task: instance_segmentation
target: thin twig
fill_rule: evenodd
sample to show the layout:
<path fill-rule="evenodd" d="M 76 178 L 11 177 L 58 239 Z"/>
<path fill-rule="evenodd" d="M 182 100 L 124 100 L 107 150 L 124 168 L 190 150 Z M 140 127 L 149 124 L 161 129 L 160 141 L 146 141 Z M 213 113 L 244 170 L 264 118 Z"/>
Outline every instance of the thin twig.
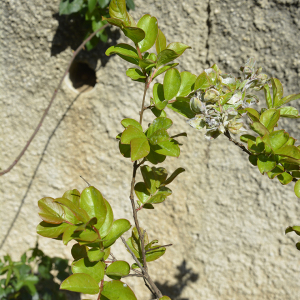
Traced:
<path fill-rule="evenodd" d="M 9 172 L 18 162 L 24 154 L 32 141 L 38 132 L 41 127 L 44 120 L 49 111 L 50 108 L 53 102 L 56 97 L 57 93 L 60 88 L 65 77 L 68 73 L 71 66 L 75 58 L 82 49 L 86 43 L 90 41 L 97 33 L 108 26 L 108 23 L 97 30 L 93 33 L 84 41 L 82 43 L 76 50 L 73 54 L 73 55 L 64 74 L 59 82 L 59 83 L 53 94 L 51 99 L 41 119 L 33 133 L 30 138 L 27 142 L 25 146 L 17 157 L 10 166 L 6 169 L 0 172 L 0 176 L 1 176 Z"/>
<path fill-rule="evenodd" d="M 143 272 L 144 269 L 138 259 L 128 245 L 123 236 L 121 236 L 121 239 L 127 249 L 130 253 L 134 260 Z"/>
<path fill-rule="evenodd" d="M 84 179 L 81 175 L 78 175 L 82 178 L 81 179 L 85 181 L 89 187 L 91 186 L 88 181 Z"/>
<path fill-rule="evenodd" d="M 251 155 L 251 152 L 250 151 L 246 149 L 244 145 L 232 139 L 230 134 L 228 130 L 226 130 L 224 134 L 229 140 L 230 141 L 232 142 L 246 153 L 249 155 Z"/>

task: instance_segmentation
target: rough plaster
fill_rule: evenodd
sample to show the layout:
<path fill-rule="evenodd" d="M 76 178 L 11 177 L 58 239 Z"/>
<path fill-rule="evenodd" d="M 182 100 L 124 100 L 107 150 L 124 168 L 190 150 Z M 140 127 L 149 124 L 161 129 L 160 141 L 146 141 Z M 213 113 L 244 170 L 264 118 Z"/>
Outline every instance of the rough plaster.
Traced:
<path fill-rule="evenodd" d="M 257 170 L 251 167 L 241 151 L 222 137 L 207 143 L 202 134 L 187 127 L 184 119 L 168 112 L 174 120 L 173 133 L 186 131 L 189 138 L 181 138 L 184 145 L 179 159 L 169 158 L 163 165 L 171 172 L 180 165 L 187 170 L 172 186 L 173 195 L 153 211 L 140 211 L 140 219 L 151 238 L 158 238 L 161 243 L 174 243 L 164 257 L 150 265 L 150 272 L 164 292 L 174 299 L 238 300 L 295 300 L 299 298 L 300 253 L 293 247 L 296 239 L 292 234 L 284 236 L 284 228 L 299 221 L 299 200 L 294 196 L 292 184 L 284 188 L 280 183 L 261 176 Z M 34 245 L 37 239 L 35 228 L 39 221 L 37 201 L 44 196 L 60 197 L 66 189 L 76 188 L 82 190 L 87 185 L 79 178 L 80 174 L 98 188 L 112 205 L 116 218 L 125 217 L 132 220 L 128 196 L 132 164 L 120 156 L 115 136 L 121 131 L 120 119 L 127 117 L 137 118 L 143 88 L 125 76 L 126 69 L 129 65 L 116 56 L 108 60 L 103 53 L 107 46 L 100 46 L 91 53 L 81 53 L 79 58 L 97 69 L 98 84 L 92 91 L 79 95 L 64 83 L 39 133 L 21 160 L 11 172 L 0 178 L 1 204 L 0 209 L 1 225 L 0 240 L 1 244 L 0 255 L 10 253 L 16 260 L 26 250 Z M 193 47 L 179 61 L 181 70 L 188 70 L 196 74 L 215 62 L 226 72 L 238 73 L 239 67 L 250 56 L 254 56 L 267 73 L 282 80 L 286 93 L 300 92 L 300 1 L 245 1 L 166 1 L 147 1 L 135 0 L 137 10 L 132 14 L 137 19 L 146 13 L 156 16 L 168 41 L 181 41 Z M 1 168 L 6 168 L 18 154 L 37 124 L 64 70 L 80 36 L 73 23 L 57 17 L 58 0 L 6 0 L 0 2 L 0 59 L 0 98 L 1 132 L 0 136 Z M 40 246 L 46 253 L 70 258 L 70 246 L 64 247 L 61 242 L 39 237 Z M 137 293 L 139 299 L 151 299 L 141 281 L 126 280 Z M 299 138 L 299 122 L 295 121 L 288 124 L 290 133 Z M 122 246 L 122 252 L 113 251 L 118 258 L 130 258 Z M 111 44 L 126 40 L 114 32 Z M 147 112 L 145 124 L 153 117 Z"/>

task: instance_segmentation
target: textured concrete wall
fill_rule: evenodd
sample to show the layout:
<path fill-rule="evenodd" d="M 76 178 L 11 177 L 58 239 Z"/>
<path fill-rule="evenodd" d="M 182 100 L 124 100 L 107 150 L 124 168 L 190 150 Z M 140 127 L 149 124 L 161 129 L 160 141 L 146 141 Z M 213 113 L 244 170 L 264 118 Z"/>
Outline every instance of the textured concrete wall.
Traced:
<path fill-rule="evenodd" d="M 168 158 L 162 165 L 172 172 L 176 167 L 183 166 L 186 170 L 171 187 L 174 194 L 154 211 L 140 211 L 141 224 L 152 238 L 158 238 L 162 244 L 173 243 L 164 257 L 150 265 L 150 271 L 161 288 L 173 299 L 240 300 L 299 299 L 300 253 L 294 248 L 295 236 L 284 236 L 286 226 L 299 222 L 299 201 L 294 194 L 292 184 L 285 187 L 260 175 L 257 169 L 251 167 L 241 151 L 222 137 L 208 143 L 201 133 L 193 130 L 187 126 L 184 119 L 168 111 L 175 121 L 171 133 L 187 131 L 189 137 L 181 139 L 184 144 L 180 158 Z M 130 66 L 118 57 L 105 58 L 103 51 L 107 46 L 100 45 L 94 52 L 81 54 L 80 59 L 97 68 L 98 83 L 92 91 L 79 95 L 64 83 L 39 133 L 21 160 L 11 172 L 0 178 L 1 203 L 0 208 L 0 256 L 9 253 L 17 260 L 23 251 L 34 245 L 37 238 L 35 228 L 39 221 L 37 201 L 44 196 L 60 197 L 65 190 L 75 188 L 81 190 L 87 186 L 79 177 L 81 175 L 98 188 L 111 203 L 117 218 L 126 217 L 132 221 L 129 199 L 130 179 L 132 168 L 130 161 L 120 156 L 115 136 L 121 130 L 120 119 L 127 117 L 137 118 L 142 95 L 142 87 L 125 76 L 126 68 Z M 136 11 L 132 13 L 136 20 L 146 12 L 156 16 L 168 41 L 181 41 L 193 47 L 179 61 L 181 70 L 188 70 L 196 74 L 215 62 L 226 72 L 238 73 L 239 68 L 249 56 L 254 56 L 269 75 L 274 75 L 283 81 L 286 93 L 300 92 L 300 2 L 295 0 L 199 1 L 136 0 Z M 56 16 L 59 0 L 5 0 L 0 3 L 1 28 L 0 55 L 0 108 L 1 128 L 0 141 L 1 169 L 6 168 L 18 154 L 37 124 L 72 54 L 80 35 L 72 23 Z M 64 247 L 61 242 L 39 237 L 40 246 L 47 254 L 70 257 L 70 246 Z M 129 281 L 140 299 L 151 299 L 141 280 Z M 299 138 L 299 122 L 293 120 L 288 126 L 294 137 Z M 113 251 L 117 258 L 130 258 L 122 246 L 122 252 Z M 119 35 L 116 31 L 110 43 L 115 43 Z M 151 113 L 145 113 L 146 123 L 151 121 Z M 122 36 L 117 42 L 126 40 Z"/>

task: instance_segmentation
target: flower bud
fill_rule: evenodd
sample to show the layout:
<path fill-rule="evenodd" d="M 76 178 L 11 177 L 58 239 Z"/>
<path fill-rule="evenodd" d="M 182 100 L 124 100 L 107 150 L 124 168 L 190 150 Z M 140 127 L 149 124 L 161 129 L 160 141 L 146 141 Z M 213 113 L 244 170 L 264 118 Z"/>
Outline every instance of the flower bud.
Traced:
<path fill-rule="evenodd" d="M 205 104 L 200 101 L 197 97 L 193 97 L 192 99 L 191 97 L 190 103 L 190 107 L 193 112 L 198 113 L 204 113 L 206 109 Z"/>
<path fill-rule="evenodd" d="M 218 100 L 219 96 L 219 92 L 216 90 L 212 88 L 208 90 L 207 90 L 204 95 L 203 100 L 205 102 L 211 102 L 216 103 Z"/>

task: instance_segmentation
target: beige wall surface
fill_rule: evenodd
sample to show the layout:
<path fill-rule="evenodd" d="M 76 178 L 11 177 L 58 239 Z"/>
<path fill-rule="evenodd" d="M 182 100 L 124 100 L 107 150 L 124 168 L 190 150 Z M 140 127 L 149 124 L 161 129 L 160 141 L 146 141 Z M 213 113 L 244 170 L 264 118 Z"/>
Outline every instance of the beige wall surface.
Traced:
<path fill-rule="evenodd" d="M 173 243 L 163 258 L 150 264 L 150 272 L 164 292 L 174 299 L 237 300 L 299 300 L 300 253 L 294 247 L 297 237 L 293 234 L 283 235 L 286 227 L 300 222 L 300 204 L 293 191 L 293 184 L 284 187 L 275 179 L 271 181 L 248 163 L 247 157 L 224 137 L 210 142 L 204 139 L 203 134 L 188 127 L 184 118 L 167 111 L 175 121 L 170 133 L 186 131 L 189 137 L 180 139 L 184 144 L 179 158 L 168 158 L 162 165 L 171 172 L 181 165 L 187 170 L 170 186 L 174 194 L 153 211 L 140 211 L 141 226 L 146 228 L 150 238 L 158 238 L 162 244 Z M 12 171 L 0 178 L 0 257 L 9 252 L 16 260 L 26 250 L 34 245 L 37 239 L 35 229 L 39 221 L 37 201 L 45 196 L 59 197 L 68 189 L 84 189 L 86 185 L 79 174 L 100 190 L 113 207 L 116 218 L 126 217 L 133 223 L 129 199 L 131 162 L 120 155 L 115 137 L 122 129 L 120 120 L 128 117 L 137 119 L 143 91 L 142 85 L 132 81 L 124 74 L 130 65 L 117 56 L 106 58 L 103 51 L 110 45 L 127 40 L 114 32 L 108 45 L 100 45 L 90 53 L 80 53 L 79 60 L 87 62 L 96 69 L 98 83 L 91 91 L 79 94 L 64 83 L 40 131 L 21 160 Z M 160 27 L 169 41 L 179 41 L 192 46 L 178 61 L 180 70 L 188 70 L 197 75 L 216 62 L 222 70 L 238 75 L 240 66 L 251 56 L 255 57 L 266 73 L 282 80 L 286 93 L 300 93 L 300 2 L 295 0 L 219 1 L 215 0 L 149 1 L 135 0 L 136 9 L 132 14 L 136 20 L 146 13 L 156 16 Z M 80 38 L 75 23 L 57 16 L 59 0 L 3 0 L 0 5 L 0 166 L 3 170 L 15 159 L 35 128 Z M 63 246 L 61 242 L 39 237 L 40 246 L 47 254 L 70 258 L 71 245 Z M 152 299 L 141 281 L 126 280 L 137 293 L 139 299 Z M 299 139 L 299 120 L 284 122 L 294 137 Z M 112 251 L 120 259 L 125 258 L 131 261 L 123 246 Z M 152 116 L 147 111 L 144 125 L 151 121 Z"/>

